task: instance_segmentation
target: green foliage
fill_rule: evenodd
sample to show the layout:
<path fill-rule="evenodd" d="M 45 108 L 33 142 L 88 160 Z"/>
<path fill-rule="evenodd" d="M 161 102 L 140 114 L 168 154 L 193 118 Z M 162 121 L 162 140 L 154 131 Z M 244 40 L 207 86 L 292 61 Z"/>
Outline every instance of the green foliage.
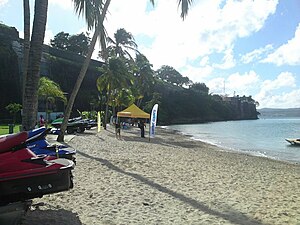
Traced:
<path fill-rule="evenodd" d="M 82 112 L 78 110 L 77 111 L 80 115 L 82 118 L 83 119 L 97 119 L 97 111 L 82 111 Z"/>
<path fill-rule="evenodd" d="M 56 98 L 62 100 L 65 104 L 67 100 L 65 96 L 64 97 L 64 93 L 60 88 L 58 84 L 46 77 L 41 77 L 39 81 L 38 94 L 41 98 L 45 98 L 47 100 L 51 98 L 53 99 Z"/>
<path fill-rule="evenodd" d="M 9 126 L 7 125 L 0 125 L 0 135 L 4 135 L 9 134 Z M 13 128 L 13 133 L 17 133 L 20 132 L 20 124 L 15 124 Z"/>
<path fill-rule="evenodd" d="M 60 32 L 53 37 L 55 38 L 50 40 L 50 45 L 55 48 L 63 50 L 67 50 L 69 46 L 69 40 L 70 36 L 69 33 L 61 32 Z"/>
<path fill-rule="evenodd" d="M 80 33 L 80 34 L 70 36 L 69 41 L 69 45 L 68 50 L 72 52 L 76 53 L 80 55 L 85 56 L 87 55 L 89 46 L 91 41 L 89 37 L 88 38 L 88 33 L 86 36 L 84 33 Z"/>
<path fill-rule="evenodd" d="M 184 77 L 176 70 L 173 67 L 165 65 L 156 71 L 156 73 L 158 78 L 164 81 L 178 86 L 188 85 L 192 82 L 187 78 L 189 77 Z"/>
<path fill-rule="evenodd" d="M 135 42 L 133 35 L 129 32 L 128 32 L 123 28 L 119 28 L 114 35 L 114 39 L 108 37 L 107 39 L 108 47 L 100 52 L 99 51 L 99 56 L 103 58 L 106 55 L 110 57 L 122 57 L 130 59 L 132 61 L 134 61 L 131 55 L 128 51 L 128 50 L 132 50 L 136 52 L 137 52 L 137 45 Z"/>
<path fill-rule="evenodd" d="M 234 99 L 241 103 L 243 106 L 243 110 L 237 105 L 232 104 L 230 101 L 224 101 L 221 96 L 216 95 L 212 96 L 208 94 L 208 90 L 204 84 L 198 85 L 188 89 L 176 86 L 160 80 L 160 81 L 156 83 L 154 90 L 162 98 L 158 99 L 161 103 L 156 102 L 151 99 L 145 103 L 148 110 L 156 103 L 159 103 L 158 122 L 160 124 L 165 124 L 196 123 L 210 121 L 233 120 L 240 119 L 255 118 L 256 110 L 248 106 L 248 104 L 242 104 L 239 98 Z M 242 115 L 241 111 L 248 112 Z M 254 106 L 251 102 L 248 103 Z"/>
<path fill-rule="evenodd" d="M 60 88 L 58 84 L 46 77 L 41 77 L 39 81 L 38 90 L 38 94 L 39 98 L 45 101 L 46 122 L 47 120 L 48 122 L 49 115 L 52 110 L 53 112 L 54 105 L 55 107 L 56 99 L 57 99 L 61 100 L 65 105 L 67 101 L 63 91 Z"/>
<path fill-rule="evenodd" d="M 194 91 L 204 95 L 208 95 L 209 91 L 209 88 L 203 83 L 196 83 L 198 82 L 194 83 L 190 86 L 190 89 Z"/>
<path fill-rule="evenodd" d="M 51 46 L 58 49 L 70 51 L 77 54 L 82 56 L 86 56 L 88 52 L 88 50 L 91 40 L 88 35 L 88 33 L 86 34 L 82 33 L 74 35 L 70 35 L 69 33 L 61 32 L 60 32 L 49 42 L 51 42 Z"/>
<path fill-rule="evenodd" d="M 140 104 L 145 95 L 151 95 L 151 93 L 155 84 L 154 73 L 152 69 L 152 63 L 151 65 L 149 61 L 145 56 L 141 54 L 137 54 L 136 57 L 135 62 L 135 66 L 134 77 L 135 75 L 134 84 L 132 90 L 137 100 L 138 100 L 137 105 L 140 106 Z"/>
<path fill-rule="evenodd" d="M 161 105 L 161 101 L 162 97 L 160 93 L 156 92 L 154 92 L 152 97 L 151 100 L 147 101 L 145 105 L 144 110 L 149 112 L 151 111 L 153 106 L 156 104 L 157 104 Z"/>
<path fill-rule="evenodd" d="M 133 78 L 131 73 L 129 73 L 129 69 L 125 59 L 119 58 L 110 58 L 107 65 L 104 65 L 100 70 L 103 74 L 98 78 L 97 83 L 97 87 L 99 91 L 100 92 L 105 91 L 107 95 L 107 99 L 108 104 L 114 106 L 118 106 L 120 101 L 118 100 L 119 96 L 124 98 L 124 93 L 130 94 L 130 92 L 126 91 L 126 87 L 130 87 Z M 123 92 L 122 95 L 119 93 Z"/>
<path fill-rule="evenodd" d="M 8 111 L 9 111 L 9 113 L 13 115 L 13 123 L 17 122 L 16 121 L 16 114 L 21 111 L 22 107 L 22 105 L 17 103 L 11 103 L 4 108 Z"/>
<path fill-rule="evenodd" d="M 8 109 L 9 113 L 13 114 L 21 111 L 22 107 L 22 105 L 17 103 L 11 103 L 5 107 L 7 111 Z"/>

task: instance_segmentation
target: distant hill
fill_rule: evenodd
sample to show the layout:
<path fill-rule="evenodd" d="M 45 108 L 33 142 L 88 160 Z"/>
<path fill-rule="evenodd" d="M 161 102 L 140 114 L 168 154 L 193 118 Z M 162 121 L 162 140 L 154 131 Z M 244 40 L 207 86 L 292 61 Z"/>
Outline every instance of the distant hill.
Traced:
<path fill-rule="evenodd" d="M 258 109 L 256 110 L 260 113 L 259 118 L 277 118 L 294 117 L 300 117 L 300 108 L 290 108 L 286 109 L 268 108 L 261 108 L 263 109 Z"/>

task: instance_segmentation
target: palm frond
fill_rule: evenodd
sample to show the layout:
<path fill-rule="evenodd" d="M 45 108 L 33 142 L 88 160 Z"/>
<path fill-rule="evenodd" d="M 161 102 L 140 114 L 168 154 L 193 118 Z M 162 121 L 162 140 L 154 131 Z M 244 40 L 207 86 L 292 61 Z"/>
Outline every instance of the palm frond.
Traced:
<path fill-rule="evenodd" d="M 184 20 L 188 13 L 189 7 L 193 2 L 193 0 L 179 0 L 178 3 L 178 7 L 182 6 L 181 7 L 181 18 Z"/>

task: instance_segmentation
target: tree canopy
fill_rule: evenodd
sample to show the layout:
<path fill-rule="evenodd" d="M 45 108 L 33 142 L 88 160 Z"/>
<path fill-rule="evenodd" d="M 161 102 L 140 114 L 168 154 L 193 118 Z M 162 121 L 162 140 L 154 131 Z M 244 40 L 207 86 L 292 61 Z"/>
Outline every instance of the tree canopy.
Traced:
<path fill-rule="evenodd" d="M 189 85 L 191 82 L 188 77 L 183 77 L 177 70 L 172 67 L 167 65 L 163 65 L 161 68 L 156 71 L 157 77 L 162 80 L 171 84 L 177 85 L 178 86 Z"/>
<path fill-rule="evenodd" d="M 55 35 L 53 39 L 50 40 L 50 45 L 55 48 L 63 50 L 67 50 L 75 53 L 79 55 L 86 56 L 88 51 L 88 50 L 91 40 L 88 35 L 88 33 L 86 34 L 82 33 L 74 35 L 71 35 L 62 31 Z"/>

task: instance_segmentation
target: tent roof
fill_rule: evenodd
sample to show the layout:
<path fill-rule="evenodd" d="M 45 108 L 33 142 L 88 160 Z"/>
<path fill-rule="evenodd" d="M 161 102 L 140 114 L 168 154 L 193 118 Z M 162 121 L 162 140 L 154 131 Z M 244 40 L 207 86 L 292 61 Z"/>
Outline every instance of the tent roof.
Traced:
<path fill-rule="evenodd" d="M 144 118 L 148 119 L 150 118 L 150 114 L 147 113 L 142 110 L 134 104 L 132 104 L 132 105 L 122 111 L 118 112 L 117 115 L 118 117 L 122 117 L 137 118 Z"/>

